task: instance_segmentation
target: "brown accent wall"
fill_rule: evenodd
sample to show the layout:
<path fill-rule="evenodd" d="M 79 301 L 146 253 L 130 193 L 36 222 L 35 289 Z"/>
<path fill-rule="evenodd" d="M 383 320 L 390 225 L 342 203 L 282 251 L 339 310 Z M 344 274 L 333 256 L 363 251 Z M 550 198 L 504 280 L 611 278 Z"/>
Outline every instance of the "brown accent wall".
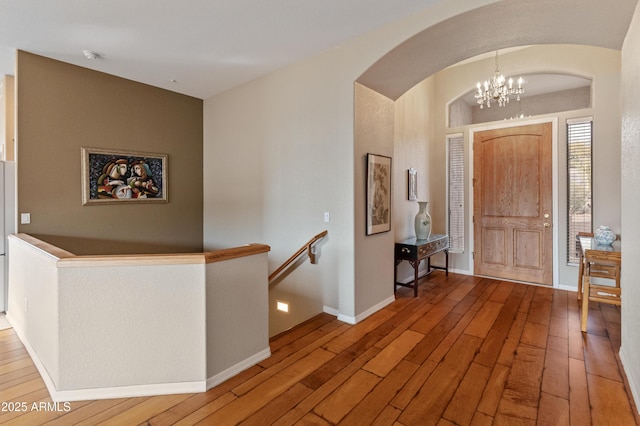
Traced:
<path fill-rule="evenodd" d="M 18 232 L 25 232 L 78 254 L 150 253 L 202 251 L 203 229 L 203 101 L 198 99 L 28 53 L 19 51 L 17 62 L 17 189 L 18 213 L 31 213 L 31 224 L 18 225 Z M 81 147 L 86 147 L 168 154 L 168 203 L 136 204 L 82 205 Z"/>

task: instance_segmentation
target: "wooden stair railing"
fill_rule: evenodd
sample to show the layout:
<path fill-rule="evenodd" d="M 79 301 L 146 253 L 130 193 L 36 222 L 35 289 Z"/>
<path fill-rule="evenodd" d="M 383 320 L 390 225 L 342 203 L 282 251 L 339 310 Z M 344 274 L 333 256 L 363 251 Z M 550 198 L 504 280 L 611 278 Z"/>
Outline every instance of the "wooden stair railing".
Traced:
<path fill-rule="evenodd" d="M 300 256 L 306 251 L 308 252 L 308 255 L 312 264 L 316 264 L 316 256 L 314 248 L 314 244 L 319 240 L 323 238 L 328 235 L 328 231 L 326 230 L 315 236 L 304 245 L 294 254 L 288 259 L 279 267 L 273 272 L 269 275 L 268 279 L 270 283 L 284 270 Z"/>

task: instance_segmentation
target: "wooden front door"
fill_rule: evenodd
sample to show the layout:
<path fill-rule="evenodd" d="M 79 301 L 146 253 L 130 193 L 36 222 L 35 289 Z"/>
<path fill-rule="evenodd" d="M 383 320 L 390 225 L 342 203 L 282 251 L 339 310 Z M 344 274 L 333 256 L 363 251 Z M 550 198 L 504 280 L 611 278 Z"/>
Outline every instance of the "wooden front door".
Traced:
<path fill-rule="evenodd" d="M 552 123 L 546 123 L 479 132 L 474 134 L 474 274 L 548 285 L 552 285 L 553 256 L 552 217 Z"/>

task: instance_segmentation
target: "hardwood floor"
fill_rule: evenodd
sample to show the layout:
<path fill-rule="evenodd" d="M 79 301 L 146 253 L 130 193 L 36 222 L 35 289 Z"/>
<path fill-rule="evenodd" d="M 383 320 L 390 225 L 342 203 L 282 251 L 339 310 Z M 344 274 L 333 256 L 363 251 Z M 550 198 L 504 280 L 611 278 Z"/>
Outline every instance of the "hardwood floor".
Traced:
<path fill-rule="evenodd" d="M 108 424 L 194 425 L 295 425 L 432 425 L 638 425 L 639 416 L 628 391 L 617 354 L 620 346 L 620 311 L 615 306 L 590 303 L 588 334 L 580 333 L 580 315 L 575 293 L 488 279 L 436 272 L 421 282 L 418 298 L 412 298 L 412 289 L 399 289 L 396 301 L 353 327 L 324 313 L 271 340 L 272 357 L 205 393 L 109 400 L 74 402 L 56 407 L 37 404 L 50 402 L 44 383 L 12 329 L 0 331 L 0 424 L 36 425 Z M 8 411 L 10 403 L 25 403 L 26 411 Z"/>

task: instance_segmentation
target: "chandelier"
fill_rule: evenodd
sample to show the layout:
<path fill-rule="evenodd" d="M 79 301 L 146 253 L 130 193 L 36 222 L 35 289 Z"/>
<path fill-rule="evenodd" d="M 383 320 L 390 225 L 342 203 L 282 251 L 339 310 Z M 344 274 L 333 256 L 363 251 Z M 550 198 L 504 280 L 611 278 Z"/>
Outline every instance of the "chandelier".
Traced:
<path fill-rule="evenodd" d="M 497 102 L 499 107 L 503 107 L 509 103 L 510 97 L 515 95 L 517 101 L 520 101 L 520 95 L 525 91 L 522 87 L 524 81 L 521 76 L 517 82 L 517 87 L 514 87 L 514 82 L 512 78 L 507 81 L 504 76 L 500 72 L 498 66 L 498 50 L 496 52 L 495 62 L 496 66 L 494 75 L 489 80 L 485 80 L 483 84 L 477 82 L 475 98 L 481 109 L 485 106 L 490 107 L 492 102 Z"/>

